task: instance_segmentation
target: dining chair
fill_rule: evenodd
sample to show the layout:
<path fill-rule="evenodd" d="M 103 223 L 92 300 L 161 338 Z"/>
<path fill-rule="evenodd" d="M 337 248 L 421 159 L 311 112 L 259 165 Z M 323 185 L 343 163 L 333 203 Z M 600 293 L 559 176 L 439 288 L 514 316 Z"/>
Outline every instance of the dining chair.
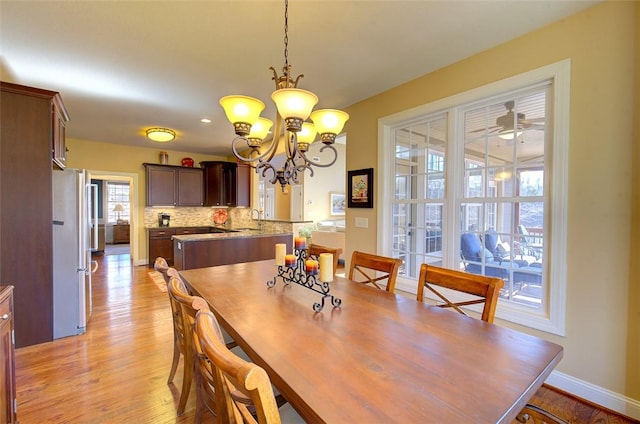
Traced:
<path fill-rule="evenodd" d="M 483 310 L 481 316 L 481 320 L 491 323 L 494 321 L 499 292 L 505 282 L 501 278 L 490 277 L 423 264 L 422 263 L 419 276 L 416 299 L 419 301 L 424 301 L 424 289 L 426 288 L 436 295 L 443 303 L 435 305 L 439 307 L 451 308 L 462 314 L 467 315 L 467 313 L 460 307 L 475 304 L 484 304 Z M 452 301 L 439 290 L 435 287 L 444 288 L 473 295 L 474 299 L 456 302 Z"/>
<path fill-rule="evenodd" d="M 216 404 L 215 391 L 216 384 L 214 380 L 216 376 L 211 363 L 204 353 L 198 337 L 195 331 L 195 318 L 197 313 L 202 310 L 209 311 L 209 307 L 206 301 L 202 298 L 198 296 L 190 296 L 182 291 L 184 287 L 183 283 L 176 278 L 170 283 L 175 292 L 182 293 L 178 298 L 182 308 L 184 320 L 192 331 L 192 341 L 195 369 L 194 374 L 196 385 L 196 410 L 194 419 L 194 423 L 198 424 L 201 423 L 205 412 L 209 412 L 214 418 L 218 413 L 218 409 Z M 224 336 L 225 332 L 219 325 L 216 330 L 220 332 L 219 336 L 226 346 L 233 353 L 248 362 L 251 361 L 247 354 L 234 342 L 232 344 L 225 342 Z M 274 389 L 277 407 L 280 407 L 288 402 L 286 399 Z"/>
<path fill-rule="evenodd" d="M 350 280 L 364 284 L 370 284 L 379 289 L 394 293 L 395 285 L 397 276 L 402 260 L 397 258 L 392 258 L 358 251 L 354 251 L 352 255 L 348 277 Z M 379 282 L 387 279 L 385 288 L 380 286 Z"/>
<path fill-rule="evenodd" d="M 215 400 L 215 374 L 210 363 L 204 354 L 195 331 L 195 317 L 198 312 L 202 310 L 209 311 L 209 307 L 206 301 L 200 297 L 187 295 L 185 284 L 179 279 L 174 277 L 170 279 L 171 290 L 176 296 L 176 300 L 180 304 L 182 312 L 183 320 L 190 331 L 191 335 L 193 360 L 194 364 L 194 374 L 196 385 L 196 408 L 194 420 L 194 424 L 201 424 L 205 411 L 207 411 L 214 417 L 218 414 Z M 219 337 L 223 340 L 221 333 Z"/>
<path fill-rule="evenodd" d="M 505 282 L 500 278 L 478 275 L 456 270 L 447 269 L 422 263 L 419 275 L 417 293 L 416 297 L 418 301 L 424 301 L 424 288 L 426 287 L 444 302 L 435 306 L 446 308 L 450 307 L 467 316 L 460 306 L 485 303 L 480 319 L 489 323 L 493 323 L 500 290 Z M 552 422 L 560 424 L 567 424 L 567 422 L 540 407 L 528 403 L 517 416 L 516 421 L 522 423 L 528 423 L 530 419 L 532 423 Z M 435 286 L 449 289 L 473 295 L 477 298 L 468 301 L 454 302 L 450 300 L 443 294 L 435 288 Z"/>
<path fill-rule="evenodd" d="M 173 340 L 173 354 L 172 363 L 168 379 L 166 384 L 171 384 L 175 376 L 182 352 L 180 331 L 177 321 L 179 320 L 180 308 L 179 306 L 172 297 L 168 290 L 167 290 L 171 308 L 173 332 L 174 335 Z M 171 276 L 169 274 L 169 270 L 174 269 L 169 267 L 167 261 L 162 257 L 157 257 L 154 262 L 154 270 L 162 274 L 168 287 Z M 175 274 L 177 276 L 177 270 Z"/>
<path fill-rule="evenodd" d="M 183 359 L 183 378 L 181 392 L 177 412 L 178 416 L 183 414 L 190 393 L 194 372 L 193 334 L 182 305 L 192 301 L 182 280 L 176 276 L 171 276 L 167 288 L 168 293 L 171 300 L 175 333 L 175 340 L 178 350 L 177 359 L 174 345 L 174 360 L 168 383 L 171 383 L 175 374 L 174 364 L 176 367 L 181 353 Z"/>
<path fill-rule="evenodd" d="M 288 402 L 279 409 L 269 377 L 263 368 L 238 356 L 228 349 L 221 338 L 221 331 L 215 316 L 210 311 L 202 309 L 196 314 L 195 327 L 195 334 L 204 357 L 210 363 L 216 408 L 218 422 L 237 424 L 243 423 L 256 424 L 305 423 Z"/>
<path fill-rule="evenodd" d="M 338 267 L 339 257 L 342 252 L 342 248 L 336 248 L 315 244 L 311 243 L 308 248 L 308 252 L 309 256 L 319 260 L 320 254 L 325 253 L 329 253 L 333 255 L 333 276 L 335 277 Z"/>

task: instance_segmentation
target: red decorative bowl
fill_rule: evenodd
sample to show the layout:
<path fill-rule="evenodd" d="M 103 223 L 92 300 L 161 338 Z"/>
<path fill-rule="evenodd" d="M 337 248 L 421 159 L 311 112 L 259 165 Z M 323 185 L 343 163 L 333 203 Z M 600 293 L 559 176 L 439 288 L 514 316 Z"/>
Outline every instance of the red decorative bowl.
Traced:
<path fill-rule="evenodd" d="M 181 160 L 182 166 L 189 167 L 193 167 L 194 165 L 194 161 L 192 158 L 186 157 Z"/>

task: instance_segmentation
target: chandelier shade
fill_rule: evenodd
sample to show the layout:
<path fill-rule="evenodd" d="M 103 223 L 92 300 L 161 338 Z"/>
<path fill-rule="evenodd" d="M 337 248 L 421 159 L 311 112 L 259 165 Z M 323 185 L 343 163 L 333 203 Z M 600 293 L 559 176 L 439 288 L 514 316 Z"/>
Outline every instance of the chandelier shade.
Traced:
<path fill-rule="evenodd" d="M 248 136 L 250 138 L 258 139 L 262 141 L 268 134 L 270 130 L 273 125 L 273 121 L 263 117 L 259 117 L 256 121 L 251 127 L 251 130 Z"/>
<path fill-rule="evenodd" d="M 251 126 L 257 121 L 265 107 L 264 103 L 258 99 L 252 97 L 239 95 L 230 95 L 220 99 L 219 103 L 223 108 L 228 120 L 235 126 L 237 135 L 248 135 Z"/>
<path fill-rule="evenodd" d="M 339 134 L 342 130 L 346 122 L 349 118 L 349 115 L 345 112 L 333 109 L 324 109 L 315 111 L 311 114 L 310 118 L 313 122 L 319 134 Z"/>
<path fill-rule="evenodd" d="M 309 91 L 295 88 L 284 88 L 276 90 L 272 94 L 272 99 L 276 105 L 279 114 L 286 122 L 288 131 L 298 132 L 301 128 L 302 122 L 308 118 L 313 108 L 318 103 L 318 97 L 313 93 Z"/>
<path fill-rule="evenodd" d="M 298 143 L 304 143 L 311 144 L 314 140 L 317 134 L 316 128 L 313 123 L 307 122 L 303 123 L 301 131 L 297 135 Z"/>

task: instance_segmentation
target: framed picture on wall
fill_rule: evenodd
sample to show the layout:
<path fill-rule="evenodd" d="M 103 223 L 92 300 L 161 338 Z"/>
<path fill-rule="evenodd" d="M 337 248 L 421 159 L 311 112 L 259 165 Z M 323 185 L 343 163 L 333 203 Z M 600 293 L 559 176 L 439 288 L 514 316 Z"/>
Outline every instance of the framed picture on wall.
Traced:
<path fill-rule="evenodd" d="M 345 210 L 346 206 L 344 193 L 330 193 L 330 215 L 335 216 L 345 215 Z"/>
<path fill-rule="evenodd" d="M 373 208 L 373 168 L 365 169 L 348 171 L 348 208 Z"/>

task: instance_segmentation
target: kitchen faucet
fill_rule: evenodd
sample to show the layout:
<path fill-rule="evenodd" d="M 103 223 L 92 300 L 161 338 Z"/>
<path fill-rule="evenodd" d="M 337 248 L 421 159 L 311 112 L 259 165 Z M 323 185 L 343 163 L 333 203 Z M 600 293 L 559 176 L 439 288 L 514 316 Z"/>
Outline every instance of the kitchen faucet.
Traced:
<path fill-rule="evenodd" d="M 253 219 L 253 213 L 254 211 L 257 212 L 258 218 L 258 230 L 262 230 L 261 213 L 262 213 L 261 210 L 256 209 L 252 209 L 251 214 L 251 219 Z"/>

